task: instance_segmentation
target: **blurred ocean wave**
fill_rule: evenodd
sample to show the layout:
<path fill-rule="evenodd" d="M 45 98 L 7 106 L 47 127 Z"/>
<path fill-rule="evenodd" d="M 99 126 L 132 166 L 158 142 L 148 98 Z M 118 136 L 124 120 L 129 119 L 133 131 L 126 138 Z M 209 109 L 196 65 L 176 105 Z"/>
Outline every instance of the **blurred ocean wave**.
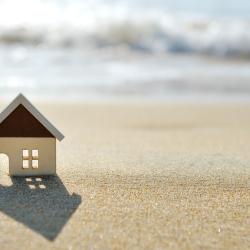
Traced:
<path fill-rule="evenodd" d="M 40 45 L 61 48 L 76 47 L 84 49 L 110 47 L 108 48 L 123 46 L 133 51 L 156 53 L 183 53 L 250 58 L 250 18 L 243 16 L 229 16 L 225 14 L 220 16 L 211 14 L 211 6 L 220 7 L 219 3 L 211 1 L 214 5 L 209 5 L 205 12 L 195 12 L 183 11 L 178 5 L 172 10 L 168 8 L 170 1 L 140 0 L 136 4 L 132 1 L 105 1 L 101 0 L 89 1 L 66 1 L 26 0 L 22 1 L 12 0 L 2 1 L 0 3 L 0 44 L 18 44 L 32 46 Z M 191 8 L 195 1 L 189 0 Z M 241 0 L 233 5 L 240 5 Z M 224 3 L 230 5 L 231 0 Z M 5 15 L 11 11 L 12 15 Z M 245 9 L 242 5 L 242 13 Z"/>
<path fill-rule="evenodd" d="M 250 30 L 250 22 L 221 23 L 212 21 L 194 21 L 184 22 L 181 26 L 178 21 L 170 27 L 164 27 L 154 21 L 141 23 L 133 23 L 129 22 L 110 24 L 100 30 L 100 27 L 90 33 L 86 34 L 85 30 L 81 28 L 69 27 L 53 28 L 49 29 L 39 28 L 17 28 L 5 30 L 0 30 L 0 44 L 20 44 L 24 46 L 29 45 L 35 46 L 40 45 L 52 47 L 69 48 L 67 47 L 92 48 L 115 47 L 124 46 L 131 50 L 153 53 L 183 53 L 238 57 L 250 58 L 250 32 L 245 32 Z"/>
<path fill-rule="evenodd" d="M 81 100 L 91 98 L 148 98 L 168 100 L 198 99 L 202 100 L 209 99 L 213 100 L 225 98 L 250 101 L 250 0 L 206 0 L 202 1 L 192 0 L 83 0 L 0 0 L 0 97 L 15 96 L 18 92 L 44 99 Z"/>
<path fill-rule="evenodd" d="M 120 49 L 115 52 L 106 49 L 87 51 L 76 48 L 62 49 L 58 48 L 28 47 L 9 46 L 5 47 L 0 47 L 0 98 L 13 97 L 19 92 L 46 100 L 55 100 L 59 99 L 66 100 L 106 99 L 138 99 L 142 98 L 158 100 L 209 100 L 213 102 L 216 98 L 222 100 L 226 99 L 233 100 L 250 100 L 250 61 L 235 60 L 229 61 L 196 56 L 171 54 L 165 55 L 141 53 L 127 53 Z"/>

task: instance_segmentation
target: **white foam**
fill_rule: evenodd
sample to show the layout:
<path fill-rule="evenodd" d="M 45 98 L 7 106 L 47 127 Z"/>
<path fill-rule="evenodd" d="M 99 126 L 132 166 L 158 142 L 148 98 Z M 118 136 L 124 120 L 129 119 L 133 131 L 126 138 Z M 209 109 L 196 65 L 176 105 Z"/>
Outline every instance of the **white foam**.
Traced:
<path fill-rule="evenodd" d="M 203 14 L 194 14 L 170 11 L 158 4 L 155 8 L 145 8 L 143 5 L 144 1 L 141 1 L 141 6 L 134 6 L 123 1 L 104 1 L 100 0 L 88 1 L 62 1 L 56 0 L 52 1 L 32 0 L 5 0 L 0 2 L 0 43 L 43 44 L 47 46 L 73 46 L 85 48 L 90 46 L 98 48 L 103 47 L 121 46 L 122 45 L 134 50 L 156 52 L 191 53 L 196 53 L 220 55 L 241 56 L 250 57 L 250 31 L 250 21 L 239 18 L 226 18 L 214 17 Z"/>

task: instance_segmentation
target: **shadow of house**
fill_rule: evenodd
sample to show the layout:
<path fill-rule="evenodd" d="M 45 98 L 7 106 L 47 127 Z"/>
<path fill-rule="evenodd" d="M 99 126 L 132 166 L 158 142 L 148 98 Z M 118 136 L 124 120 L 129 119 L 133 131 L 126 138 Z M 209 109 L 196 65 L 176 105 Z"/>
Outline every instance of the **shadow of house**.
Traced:
<path fill-rule="evenodd" d="M 23 178 L 13 177 L 11 178 L 13 185 L 8 187 L 0 185 L 0 210 L 7 215 L 45 237 L 52 242 L 55 239 L 72 215 L 77 209 L 81 202 L 81 197 L 73 192 L 72 196 L 67 190 L 58 176 L 50 176 L 48 177 L 35 177 Z"/>

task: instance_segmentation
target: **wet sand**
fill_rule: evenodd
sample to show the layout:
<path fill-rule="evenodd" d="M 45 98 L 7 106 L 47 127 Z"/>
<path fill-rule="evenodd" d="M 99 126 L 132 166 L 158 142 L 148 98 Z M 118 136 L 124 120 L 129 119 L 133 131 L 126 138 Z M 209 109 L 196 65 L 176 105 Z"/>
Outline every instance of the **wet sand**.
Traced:
<path fill-rule="evenodd" d="M 0 250 L 11 249 L 250 249 L 250 243 L 250 131 L 250 105 L 235 105 L 129 104 L 87 104 L 37 105 L 41 112 L 65 134 L 65 140 L 58 144 L 58 177 L 38 179 L 9 178 L 6 174 L 6 166 L 1 167 L 0 188 Z M 0 163 L 4 166 L 4 158 L 0 157 Z"/>

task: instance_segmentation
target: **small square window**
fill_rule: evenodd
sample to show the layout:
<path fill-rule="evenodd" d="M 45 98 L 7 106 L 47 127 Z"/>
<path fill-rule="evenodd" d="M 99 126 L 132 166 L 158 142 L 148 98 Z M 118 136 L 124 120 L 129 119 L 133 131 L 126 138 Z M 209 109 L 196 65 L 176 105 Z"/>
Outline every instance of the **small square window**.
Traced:
<path fill-rule="evenodd" d="M 38 160 L 32 160 L 32 168 L 38 168 Z"/>
<path fill-rule="evenodd" d="M 29 188 L 32 189 L 36 189 L 36 186 L 32 184 L 29 184 Z"/>
<path fill-rule="evenodd" d="M 23 168 L 25 169 L 29 168 L 29 160 L 23 160 Z"/>
<path fill-rule="evenodd" d="M 42 189 L 46 189 L 46 186 L 43 184 L 39 184 L 39 188 Z"/>
<path fill-rule="evenodd" d="M 25 149 L 22 150 L 22 155 L 23 159 L 28 159 L 29 157 L 29 150 Z"/>
<path fill-rule="evenodd" d="M 38 159 L 39 153 L 38 155 L 38 150 L 36 149 L 34 150 L 32 150 L 32 158 L 34 159 Z"/>

